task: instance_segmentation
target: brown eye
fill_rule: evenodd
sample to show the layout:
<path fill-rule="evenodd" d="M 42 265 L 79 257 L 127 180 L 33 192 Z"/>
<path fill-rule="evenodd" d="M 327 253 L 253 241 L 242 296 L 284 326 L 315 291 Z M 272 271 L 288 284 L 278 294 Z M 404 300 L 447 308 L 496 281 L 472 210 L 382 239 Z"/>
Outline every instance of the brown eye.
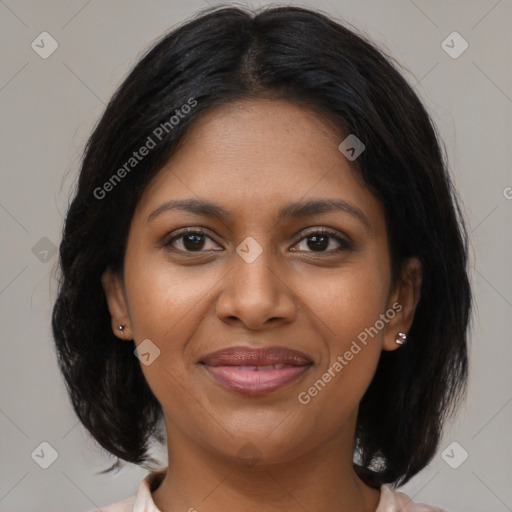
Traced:
<path fill-rule="evenodd" d="M 183 245 L 186 250 L 190 250 L 192 251 L 197 250 L 201 250 L 204 246 L 205 241 L 203 235 L 199 234 L 187 234 L 181 236 Z"/>
<path fill-rule="evenodd" d="M 164 245 L 181 252 L 204 252 L 208 250 L 212 250 L 212 248 L 205 247 L 208 240 L 213 241 L 207 234 L 200 230 L 187 229 L 169 239 Z"/>
<path fill-rule="evenodd" d="M 337 233 L 327 230 L 320 230 L 310 233 L 302 239 L 300 240 L 299 245 L 306 245 L 306 249 L 299 249 L 308 252 L 328 253 L 339 252 L 350 248 L 350 243 L 345 238 L 340 237 Z M 338 248 L 326 250 L 333 245 L 334 240 L 334 245 L 338 244 Z M 306 240 L 305 244 L 302 240 Z"/>

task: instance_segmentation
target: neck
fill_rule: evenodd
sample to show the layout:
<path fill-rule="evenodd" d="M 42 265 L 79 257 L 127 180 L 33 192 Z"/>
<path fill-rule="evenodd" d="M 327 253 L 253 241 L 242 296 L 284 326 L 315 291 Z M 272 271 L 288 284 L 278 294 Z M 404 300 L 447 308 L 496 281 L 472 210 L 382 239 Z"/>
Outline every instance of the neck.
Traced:
<path fill-rule="evenodd" d="M 223 456 L 212 450 L 197 444 L 181 432 L 167 426 L 167 433 L 169 456 L 169 466 L 165 477 L 159 487 L 153 493 L 153 500 L 161 512 L 189 511 L 212 512 L 234 509 L 240 512 L 274 512 L 278 511 L 301 512 L 312 509 L 316 512 L 375 512 L 380 496 L 380 491 L 367 486 L 358 478 L 353 469 L 353 444 L 342 435 L 326 441 L 316 448 L 302 455 L 277 463 L 267 463 L 262 459 L 250 467 L 236 458 Z"/>

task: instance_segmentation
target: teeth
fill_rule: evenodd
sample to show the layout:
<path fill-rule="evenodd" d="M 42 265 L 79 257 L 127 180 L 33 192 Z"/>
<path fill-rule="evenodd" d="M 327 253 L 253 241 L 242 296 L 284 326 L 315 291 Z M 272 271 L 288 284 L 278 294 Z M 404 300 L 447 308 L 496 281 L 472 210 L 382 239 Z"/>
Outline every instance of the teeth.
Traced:
<path fill-rule="evenodd" d="M 274 364 L 276 365 L 255 366 L 240 366 L 237 368 L 241 371 L 268 371 L 282 368 L 286 365 L 282 364 Z"/>
<path fill-rule="evenodd" d="M 257 369 L 257 367 L 255 366 L 240 366 L 237 368 L 241 371 L 253 371 Z"/>
<path fill-rule="evenodd" d="M 284 367 L 284 365 L 282 364 L 274 364 L 276 365 L 272 365 L 260 366 L 259 365 L 258 370 L 263 371 L 267 370 L 280 369 Z"/>

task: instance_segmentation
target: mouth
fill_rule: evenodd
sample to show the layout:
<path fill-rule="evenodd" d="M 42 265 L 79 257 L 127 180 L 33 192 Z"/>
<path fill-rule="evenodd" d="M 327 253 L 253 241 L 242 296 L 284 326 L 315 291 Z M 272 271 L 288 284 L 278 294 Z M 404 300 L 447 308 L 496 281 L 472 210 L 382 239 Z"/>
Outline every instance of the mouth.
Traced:
<path fill-rule="evenodd" d="M 313 361 L 303 353 L 298 351 L 281 347 L 274 347 L 263 349 L 257 349 L 245 347 L 235 347 L 229 349 L 225 349 L 209 354 L 199 362 L 210 376 L 219 384 L 229 390 L 251 395 L 256 395 L 268 393 L 279 390 L 298 380 L 312 366 Z"/>

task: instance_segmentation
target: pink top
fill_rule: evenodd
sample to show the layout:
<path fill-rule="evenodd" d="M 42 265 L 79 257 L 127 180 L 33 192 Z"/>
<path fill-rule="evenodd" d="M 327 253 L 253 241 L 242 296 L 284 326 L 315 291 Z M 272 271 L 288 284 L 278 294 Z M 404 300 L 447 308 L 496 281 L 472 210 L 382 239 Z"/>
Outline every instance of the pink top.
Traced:
<path fill-rule="evenodd" d="M 149 474 L 144 478 L 140 485 L 136 494 L 130 497 L 106 507 L 102 507 L 101 511 L 96 510 L 93 512 L 161 512 L 156 506 L 152 498 L 151 492 L 156 490 L 166 473 L 166 468 Z M 388 485 L 381 485 L 381 495 L 377 508 L 375 512 L 445 512 L 437 507 L 413 503 L 411 499 L 404 493 L 395 491 Z"/>

